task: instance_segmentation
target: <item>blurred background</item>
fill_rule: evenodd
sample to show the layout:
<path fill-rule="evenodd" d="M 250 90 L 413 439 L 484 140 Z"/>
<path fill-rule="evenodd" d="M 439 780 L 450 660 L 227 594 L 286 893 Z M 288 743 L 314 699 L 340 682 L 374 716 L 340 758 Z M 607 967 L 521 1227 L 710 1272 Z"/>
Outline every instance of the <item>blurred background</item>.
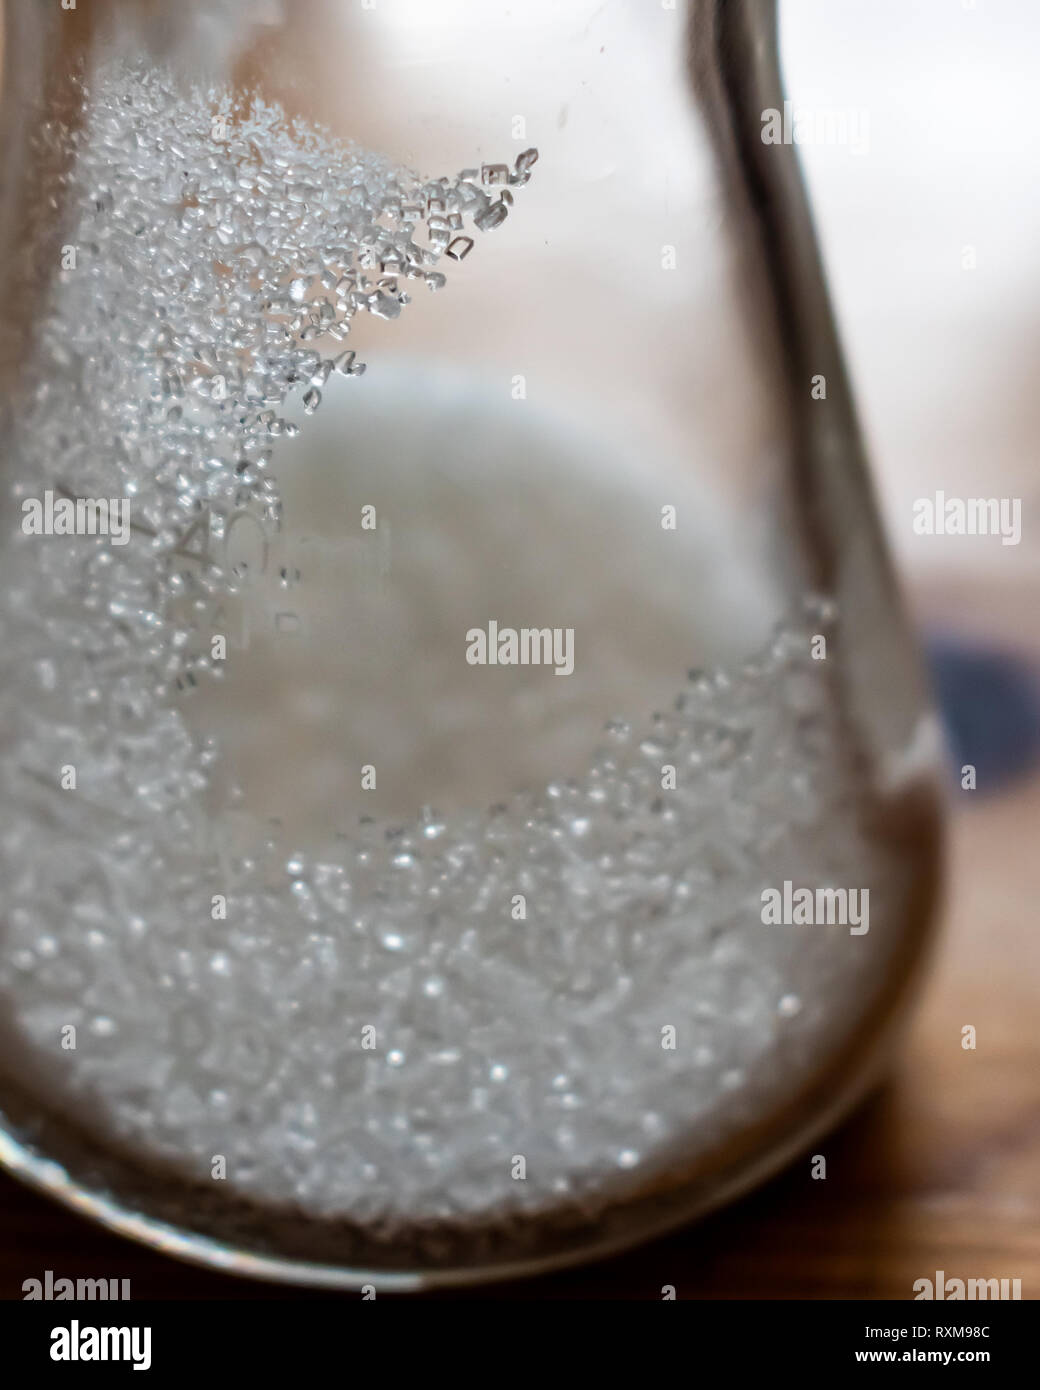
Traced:
<path fill-rule="evenodd" d="M 1040 409 L 1035 383 L 1040 342 L 1040 265 L 1036 252 L 1040 213 L 1034 178 L 1036 134 L 1031 95 L 1040 62 L 1040 10 L 1026 0 L 874 0 L 789 0 L 781 5 L 783 58 L 789 94 L 807 106 L 866 112 L 864 149 L 813 141 L 800 148 L 866 431 L 889 537 L 921 620 L 1028 649 L 1036 647 L 1040 618 L 1028 619 L 1040 579 L 1035 441 Z M 913 501 L 941 489 L 949 495 L 1021 497 L 1023 525 L 1020 545 L 1004 546 L 987 537 L 917 537 L 912 530 Z"/>

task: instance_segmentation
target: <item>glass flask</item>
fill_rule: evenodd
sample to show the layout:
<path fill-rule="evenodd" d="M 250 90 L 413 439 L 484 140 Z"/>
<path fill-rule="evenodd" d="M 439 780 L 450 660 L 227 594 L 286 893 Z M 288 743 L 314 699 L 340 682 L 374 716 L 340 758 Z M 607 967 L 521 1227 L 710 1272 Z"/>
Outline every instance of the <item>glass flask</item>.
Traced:
<path fill-rule="evenodd" d="M 2 365 L 0 873 L 1 1160 L 27 1183 L 156 1248 L 232 1271 L 315 1284 L 408 1289 L 537 1271 L 621 1248 L 706 1212 L 757 1183 L 820 1137 L 880 1075 L 925 953 L 938 875 L 935 724 L 882 541 L 793 147 L 762 139 L 768 111 L 783 111 L 773 7 L 762 0 L 523 0 L 278 0 L 50 5 L 8 0 L 3 9 Z"/>

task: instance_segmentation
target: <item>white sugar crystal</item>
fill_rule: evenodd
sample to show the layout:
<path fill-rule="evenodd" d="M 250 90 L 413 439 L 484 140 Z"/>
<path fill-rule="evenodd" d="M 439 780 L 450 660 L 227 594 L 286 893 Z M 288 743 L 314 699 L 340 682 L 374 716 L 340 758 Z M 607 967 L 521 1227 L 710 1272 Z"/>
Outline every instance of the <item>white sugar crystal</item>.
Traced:
<path fill-rule="evenodd" d="M 224 141 L 212 140 L 213 112 L 228 95 L 184 98 L 158 74 L 110 70 L 94 78 L 66 185 L 81 268 L 61 279 L 41 321 L 12 448 L 16 499 L 74 482 L 78 496 L 132 496 L 134 532 L 124 548 L 85 538 L 35 545 L 14 534 L 4 550 L 0 864 L 5 889 L 0 981 L 9 1023 L 57 1100 L 121 1142 L 206 1180 L 213 1154 L 226 1155 L 229 1189 L 371 1224 L 387 1239 L 412 1222 L 594 1207 L 644 1185 L 677 1158 L 692 1162 L 742 1125 L 790 1099 L 871 998 L 897 933 L 905 868 L 870 841 L 858 818 L 863 795 L 825 676 L 807 656 L 811 625 L 796 622 L 745 669 L 691 674 L 670 711 L 618 710 L 580 774 L 485 809 L 419 810 L 402 824 L 373 818 L 350 827 L 334 856 L 310 857 L 251 820 L 216 745 L 199 738 L 182 702 L 229 679 L 209 649 L 215 611 L 230 630 L 240 589 L 285 518 L 268 451 L 300 428 L 280 412 L 291 392 L 313 413 L 331 372 L 358 377 L 365 364 L 328 346 L 361 310 L 396 319 L 404 302 L 391 268 L 440 284 L 438 249 L 459 262 L 473 246 L 457 219 L 491 229 L 507 215 L 471 181 L 497 186 L 511 176 L 503 164 L 427 184 L 370 153 L 339 145 L 262 104 L 234 114 Z M 759 891 L 786 879 L 871 887 L 872 933 L 763 927 Z M 435 527 L 427 541 L 448 583 L 480 590 L 481 575 Z M 228 566 L 199 563 L 200 519 L 229 546 Z M 278 620 L 286 642 L 304 640 L 302 615 L 287 603 Z M 308 585 L 307 568 L 280 567 L 283 590 Z M 663 763 L 678 769 L 676 790 L 661 793 Z M 537 153 L 516 160 L 516 181 L 527 182 Z M 59 789 L 61 766 L 76 767 L 76 791 Z M 63 1025 L 79 1028 L 75 1050 L 60 1048 Z M 216 801 L 228 810 L 218 837 L 209 811 Z M 515 893 L 529 905 L 523 920 L 509 913 Z M 340 719 L 360 717 L 343 691 Z M 430 246 L 412 239 L 436 218 Z"/>

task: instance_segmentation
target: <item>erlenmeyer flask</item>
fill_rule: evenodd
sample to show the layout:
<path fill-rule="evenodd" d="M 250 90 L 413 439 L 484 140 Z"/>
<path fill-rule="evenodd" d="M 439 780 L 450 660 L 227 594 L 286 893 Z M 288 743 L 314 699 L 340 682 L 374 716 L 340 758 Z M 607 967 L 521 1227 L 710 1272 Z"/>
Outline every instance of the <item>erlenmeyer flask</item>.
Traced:
<path fill-rule="evenodd" d="M 879 1070 L 921 956 L 937 879 L 934 727 L 881 542 L 792 148 L 762 141 L 764 113 L 782 107 L 770 5 L 466 0 L 53 6 L 8 0 L 4 32 L 2 658 L 0 991 L 5 1042 L 0 1155 L 11 1170 L 114 1227 L 192 1259 L 309 1282 L 411 1287 L 549 1267 L 622 1246 L 707 1210 L 771 1172 L 845 1112 Z"/>

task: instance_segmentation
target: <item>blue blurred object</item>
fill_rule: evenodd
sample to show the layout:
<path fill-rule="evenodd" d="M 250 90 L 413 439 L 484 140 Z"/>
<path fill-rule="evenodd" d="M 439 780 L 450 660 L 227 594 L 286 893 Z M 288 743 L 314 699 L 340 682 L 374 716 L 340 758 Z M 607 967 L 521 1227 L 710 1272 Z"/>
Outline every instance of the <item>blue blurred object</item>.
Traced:
<path fill-rule="evenodd" d="M 978 791 L 985 793 L 999 790 L 1040 763 L 1040 682 L 1034 667 L 1008 652 L 991 649 L 969 639 L 945 633 L 926 636 L 925 645 L 935 692 L 941 708 L 958 781 L 964 764 L 975 765 Z"/>

